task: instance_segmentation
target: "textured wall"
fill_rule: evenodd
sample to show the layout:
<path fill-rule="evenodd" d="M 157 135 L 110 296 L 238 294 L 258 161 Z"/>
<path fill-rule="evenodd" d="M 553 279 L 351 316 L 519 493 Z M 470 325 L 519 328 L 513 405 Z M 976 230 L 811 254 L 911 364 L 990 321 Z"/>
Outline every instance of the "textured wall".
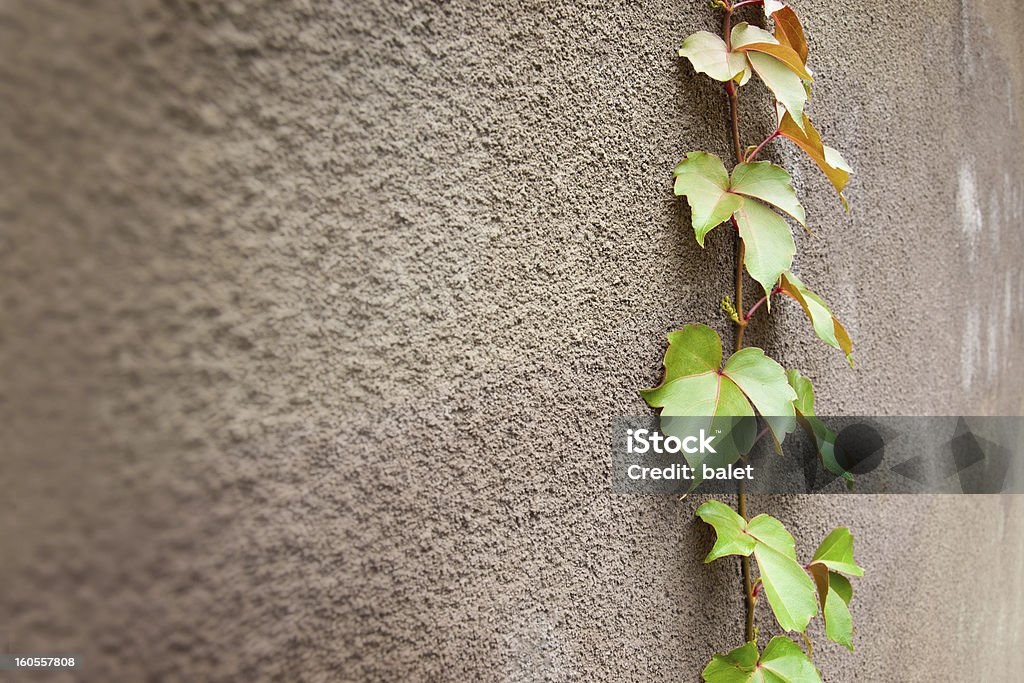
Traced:
<path fill-rule="evenodd" d="M 725 230 L 698 249 L 667 177 L 684 151 L 701 147 L 729 157 L 722 91 L 674 57 L 682 36 L 717 24 L 705 1 L 414 2 L 11 0 L 0 3 L 0 491 L 0 652 L 76 652 L 87 661 L 77 681 L 693 680 L 711 653 L 737 644 L 742 632 L 738 562 L 701 563 L 712 536 L 691 514 L 698 501 L 613 497 L 608 480 L 610 418 L 646 410 L 635 389 L 657 381 L 666 332 L 686 322 L 718 320 L 717 300 L 730 289 L 731 248 Z M 817 236 L 798 234 L 798 272 L 833 304 L 856 340 L 857 371 L 812 336 L 798 309 L 788 304 L 750 337 L 816 381 L 822 413 L 1021 415 L 1024 185 L 1021 122 L 1024 100 L 1024 6 L 992 0 L 793 0 L 808 29 L 818 81 L 813 109 L 820 128 L 855 167 L 847 218 L 818 171 L 786 145 L 772 144 L 769 155 L 791 167 Z M 782 517 L 806 549 L 837 523 L 852 526 L 868 576 L 856 584 L 857 653 L 822 643 L 817 658 L 829 681 L 1016 681 L 1023 666 L 1023 502 L 1013 497 L 808 497 L 754 499 L 750 507 Z M 743 91 L 742 113 L 754 142 L 768 130 L 767 95 L 753 84 Z"/>

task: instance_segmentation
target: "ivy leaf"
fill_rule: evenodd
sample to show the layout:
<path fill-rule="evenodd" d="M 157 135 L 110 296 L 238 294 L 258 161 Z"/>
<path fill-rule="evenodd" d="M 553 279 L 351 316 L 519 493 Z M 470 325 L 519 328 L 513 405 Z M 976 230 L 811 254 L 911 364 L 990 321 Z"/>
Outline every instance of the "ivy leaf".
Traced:
<path fill-rule="evenodd" d="M 718 367 L 722 357 L 721 340 L 717 334 L 705 325 L 691 324 L 669 335 L 669 347 L 664 360 L 664 376 L 660 386 L 640 392 L 651 407 L 662 408 L 661 417 L 710 417 L 706 426 L 709 432 L 716 427 L 723 432 L 715 462 L 723 466 L 750 449 L 753 434 L 747 434 L 753 421 L 738 418 L 754 418 L 754 407 L 762 415 L 779 443 L 795 428 L 795 412 L 791 403 L 797 396 L 786 378 L 785 371 L 778 363 L 764 355 L 763 351 L 754 347 L 743 349 L 728 359 L 722 369 Z M 705 462 L 703 458 L 688 459 L 691 464 Z M 691 430 L 696 426 L 691 422 L 684 426 Z"/>
<path fill-rule="evenodd" d="M 703 562 L 708 563 L 725 556 L 732 555 L 749 556 L 753 551 L 756 542 L 755 538 L 746 532 L 747 524 L 745 520 L 731 508 L 716 500 L 712 500 L 703 504 L 697 509 L 695 514 L 713 527 L 716 533 L 716 543 Z"/>
<path fill-rule="evenodd" d="M 823 610 L 823 616 L 826 626 L 826 634 L 828 638 L 846 647 L 852 652 L 854 648 L 852 640 L 853 636 L 853 630 L 852 615 L 849 609 L 849 604 L 852 597 L 852 586 L 847 578 L 835 572 L 828 572 L 829 582 L 827 598 Z"/>
<path fill-rule="evenodd" d="M 754 549 L 754 556 L 757 562 L 764 591 L 779 624 L 784 630 L 803 632 L 812 618 L 819 611 L 815 596 L 815 587 L 807 573 L 797 561 L 769 545 L 759 542 Z"/>
<path fill-rule="evenodd" d="M 767 515 L 760 515 L 747 522 L 729 507 L 717 501 L 709 501 L 699 507 L 695 514 L 716 529 L 716 543 L 705 559 L 706 563 L 727 555 L 754 555 L 769 604 L 781 627 L 786 630 L 803 632 L 818 610 L 814 584 L 796 559 L 794 539 L 778 519 Z"/>
<path fill-rule="evenodd" d="M 795 542 L 792 536 L 779 520 L 766 514 L 762 514 L 750 520 L 747 526 L 747 533 L 759 542 L 771 547 L 791 559 L 796 560 Z"/>
<path fill-rule="evenodd" d="M 830 588 L 836 592 L 844 603 L 848 605 L 852 599 L 853 589 L 849 579 L 838 573 L 829 571 L 830 584 Z"/>
<path fill-rule="evenodd" d="M 750 642 L 725 654 L 716 654 L 702 672 L 702 677 L 705 683 L 821 683 L 820 676 L 813 663 L 796 643 L 782 635 L 772 639 L 759 658 L 755 642 Z"/>
<path fill-rule="evenodd" d="M 745 52 L 759 52 L 773 57 L 779 61 L 805 81 L 812 81 L 812 76 L 805 67 L 805 61 L 792 47 L 782 44 L 772 34 L 743 22 L 733 28 L 731 34 L 731 43 L 734 51 Z"/>
<path fill-rule="evenodd" d="M 771 430 L 777 442 L 781 443 L 787 434 L 795 429 L 795 411 L 793 405 L 796 395 L 785 376 L 785 372 L 779 364 L 767 357 L 761 349 L 754 347 L 747 347 L 733 354 L 726 363 L 723 369 L 723 375 L 733 381 L 753 404 Z"/>
<path fill-rule="evenodd" d="M 730 188 L 731 192 L 759 199 L 779 209 L 806 227 L 806 217 L 805 212 L 796 195 L 790 174 L 783 168 L 767 161 L 740 163 L 733 170 Z"/>
<path fill-rule="evenodd" d="M 829 639 L 843 645 L 853 652 L 854 648 L 852 641 L 853 633 L 852 616 L 849 609 L 849 603 L 852 598 L 852 588 L 848 579 L 837 573 L 829 571 L 824 565 L 812 564 L 809 569 L 814 579 L 817 588 L 827 635 Z"/>
<path fill-rule="evenodd" d="M 758 671 L 759 655 L 755 642 L 749 642 L 724 655 L 716 654 L 703 670 L 702 677 L 706 683 L 745 683 L 764 680 Z"/>
<path fill-rule="evenodd" d="M 750 402 L 736 383 L 719 370 L 723 350 L 718 334 L 705 325 L 691 324 L 668 335 L 669 346 L 664 359 L 664 374 L 662 382 L 658 387 L 640 392 L 650 406 L 661 408 L 661 432 L 682 439 L 703 429 L 707 434 L 715 434 L 714 453 L 684 454 L 684 458 L 700 474 L 704 464 L 714 467 L 722 467 L 735 462 L 742 455 L 748 453 L 754 442 L 756 428 L 753 409 Z M 692 489 L 701 483 L 699 478 L 692 482 Z"/>
<path fill-rule="evenodd" d="M 790 269 L 795 251 L 795 244 L 789 226 L 778 214 L 756 201 L 744 200 L 734 214 L 745 249 L 744 263 L 752 278 L 761 284 L 767 296 L 775 285 L 782 273 Z"/>
<path fill-rule="evenodd" d="M 692 212 L 692 223 L 698 243 L 703 247 L 706 233 L 729 218 L 742 202 L 742 198 L 729 192 L 729 176 L 722 161 L 715 155 L 703 152 L 689 152 L 686 157 L 673 171 L 675 194 L 686 196 Z"/>
<path fill-rule="evenodd" d="M 704 152 L 690 152 L 674 170 L 674 194 L 686 196 L 691 208 L 692 223 L 697 241 L 703 248 L 706 234 L 731 216 L 736 219 L 748 251 L 747 269 L 767 290 L 773 286 L 781 273 L 789 268 L 795 248 L 791 233 L 784 220 L 753 198 L 760 199 L 779 208 L 804 224 L 805 213 L 797 198 L 789 175 L 784 169 L 769 162 L 741 163 L 734 169 L 731 181 L 723 163 L 717 156 Z"/>
<path fill-rule="evenodd" d="M 795 12 L 790 8 L 774 0 L 766 0 L 765 5 L 766 15 L 771 16 L 775 23 L 774 37 L 781 43 L 793 49 L 800 57 L 803 63 L 806 64 L 808 53 L 808 47 L 802 26 Z"/>
<path fill-rule="evenodd" d="M 747 69 L 747 60 L 743 53 L 729 51 L 723 39 L 711 33 L 704 31 L 700 31 L 689 36 L 678 51 L 678 55 L 688 59 L 697 73 L 704 73 L 716 80 L 724 82 L 729 81 L 742 74 Z"/>
<path fill-rule="evenodd" d="M 810 81 L 812 77 L 799 53 L 789 46 L 782 44 L 772 34 L 743 22 L 732 28 L 731 43 L 734 51 L 745 54 L 751 66 L 775 97 L 792 116 L 798 127 L 802 129 L 804 120 L 803 109 L 808 97 L 808 90 L 804 83 Z"/>
<path fill-rule="evenodd" d="M 767 673 L 771 673 L 781 683 L 822 683 L 819 674 L 813 663 L 795 642 L 783 636 L 777 636 L 771 640 L 761 656 L 759 665 L 766 673 L 764 677 L 766 683 L 774 683 Z"/>
<path fill-rule="evenodd" d="M 848 206 L 843 192 L 852 171 L 838 152 L 823 145 L 820 135 L 811 123 L 810 118 L 804 115 L 802 121 L 802 127 L 798 125 L 788 111 L 784 112 L 780 111 L 779 133 L 799 146 L 819 167 L 839 194 L 844 206 L 848 211 Z"/>
<path fill-rule="evenodd" d="M 697 509 L 695 514 L 714 528 L 716 533 L 716 543 L 705 560 L 706 563 L 727 555 L 736 555 L 749 556 L 759 542 L 796 561 L 795 541 L 779 520 L 767 514 L 759 515 L 748 522 L 731 508 L 716 500 L 712 500 L 703 504 Z"/>
<path fill-rule="evenodd" d="M 822 298 L 804 286 L 802 282 L 792 272 L 787 272 L 782 275 L 781 285 L 782 291 L 798 302 L 804 310 L 811 322 L 817 335 L 830 346 L 842 350 L 846 355 L 847 361 L 853 368 L 852 351 L 852 342 L 847 332 L 840 322 L 835 318 Z"/>
<path fill-rule="evenodd" d="M 840 527 L 835 529 L 824 539 L 815 552 L 811 564 L 821 564 L 831 570 L 857 576 L 864 576 L 864 570 L 855 563 L 853 557 L 853 537 L 849 528 Z"/>
<path fill-rule="evenodd" d="M 760 78 L 792 117 L 795 127 L 802 130 L 805 119 L 803 108 L 808 98 L 808 94 L 802 78 L 785 64 L 774 57 L 767 54 L 756 52 L 747 52 L 746 56 L 754 70 Z"/>
<path fill-rule="evenodd" d="M 853 486 L 853 475 L 838 462 L 835 455 L 836 434 L 815 415 L 813 388 L 810 381 L 804 377 L 796 370 L 788 370 L 787 375 L 788 381 L 797 394 L 797 399 L 793 402 L 798 422 L 814 441 L 825 469 L 831 473 L 845 480 L 848 488 Z"/>
<path fill-rule="evenodd" d="M 669 334 L 669 347 L 663 362 L 666 381 L 680 377 L 708 372 L 717 372 L 721 365 L 722 357 L 722 347 L 720 338 L 715 331 L 704 325 L 686 325 L 683 329 Z"/>
<path fill-rule="evenodd" d="M 664 360 L 665 373 L 662 383 L 656 388 L 641 390 L 641 394 L 651 406 L 662 408 L 662 415 L 708 417 L 719 415 L 730 416 L 753 416 L 753 410 L 740 389 L 732 380 L 719 370 L 722 354 L 721 340 L 716 332 L 702 324 L 691 324 L 668 335 L 669 347 Z"/>
<path fill-rule="evenodd" d="M 801 375 L 800 371 L 794 370 L 787 370 L 787 379 L 797 395 L 794 404 L 795 411 L 802 416 L 815 415 L 814 410 L 814 398 L 813 388 L 809 380 Z"/>
<path fill-rule="evenodd" d="M 835 168 L 847 172 L 848 174 L 852 174 L 852 169 L 838 151 L 833 148 L 826 145 L 822 145 L 826 163 Z"/>

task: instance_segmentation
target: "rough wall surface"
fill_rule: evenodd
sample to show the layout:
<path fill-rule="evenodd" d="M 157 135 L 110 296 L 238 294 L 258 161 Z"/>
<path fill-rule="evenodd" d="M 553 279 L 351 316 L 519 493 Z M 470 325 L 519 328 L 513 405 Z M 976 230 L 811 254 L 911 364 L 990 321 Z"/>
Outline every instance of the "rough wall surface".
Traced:
<path fill-rule="evenodd" d="M 666 332 L 686 322 L 718 320 L 717 301 L 730 288 L 731 248 L 724 230 L 700 251 L 667 181 L 670 168 L 691 148 L 729 155 L 722 92 L 673 56 L 682 36 L 717 24 L 705 1 L 415 2 L 10 0 L 0 3 L 0 464 L 0 652 L 76 652 L 87 662 L 82 672 L 34 681 L 694 680 L 711 653 L 736 645 L 742 633 L 738 563 L 702 564 L 711 534 L 691 516 L 698 501 L 617 497 L 608 493 L 609 419 L 646 411 L 635 389 L 656 382 Z M 793 306 L 749 332 L 769 353 L 815 380 L 823 413 L 1021 415 L 1024 185 L 1021 115 L 1024 105 L 1024 6 L 992 0 L 794 0 L 808 30 L 818 80 L 813 109 L 822 131 L 855 167 L 848 218 L 812 165 L 781 143 L 769 150 L 793 172 L 817 236 L 798 234 L 798 272 L 833 304 L 856 340 L 857 371 L 812 337 Z M 756 498 L 750 506 L 782 518 L 805 548 L 838 523 L 852 526 L 868 576 L 856 585 L 857 653 L 822 644 L 816 658 L 828 681 L 1017 681 L 1024 665 L 1023 502 L 1013 497 L 863 497 Z M 742 114 L 757 141 L 769 124 L 767 95 L 753 84 L 743 91 Z"/>

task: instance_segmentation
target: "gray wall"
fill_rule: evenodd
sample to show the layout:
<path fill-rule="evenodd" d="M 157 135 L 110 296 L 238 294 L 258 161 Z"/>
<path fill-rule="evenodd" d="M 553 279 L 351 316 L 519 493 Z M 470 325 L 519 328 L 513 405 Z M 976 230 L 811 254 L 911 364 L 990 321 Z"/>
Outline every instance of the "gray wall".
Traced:
<path fill-rule="evenodd" d="M 729 332 L 716 303 L 730 288 L 731 240 L 723 229 L 700 251 L 669 185 L 670 169 L 691 148 L 729 156 L 722 91 L 674 57 L 683 36 L 718 24 L 706 2 L 414 2 L 9 0 L 0 4 L 0 450 L 0 572 L 0 651 L 78 653 L 87 663 L 77 680 L 591 680 L 693 680 L 712 653 L 740 643 L 742 622 L 738 561 L 701 564 L 713 538 L 691 513 L 700 501 L 619 497 L 609 494 L 609 419 L 646 411 L 636 391 L 657 381 L 667 331 L 696 320 Z M 856 342 L 857 371 L 814 338 L 797 307 L 785 304 L 749 338 L 815 381 L 822 413 L 1022 415 L 1023 174 L 1024 6 L 993 0 L 911 1 L 793 0 L 809 32 L 816 83 L 813 112 L 822 131 L 855 167 L 847 218 L 817 170 L 786 144 L 772 144 L 769 156 L 791 167 L 816 235 L 797 234 L 799 273 L 840 312 Z M 807 497 L 755 498 L 750 507 L 782 518 L 806 553 L 834 525 L 851 525 L 867 576 L 855 585 L 856 654 L 823 642 L 816 659 L 829 681 L 1017 681 L 1022 667 L 1023 502 L 1013 497 Z M 752 143 L 769 129 L 767 94 L 754 84 L 743 90 L 742 113 Z"/>

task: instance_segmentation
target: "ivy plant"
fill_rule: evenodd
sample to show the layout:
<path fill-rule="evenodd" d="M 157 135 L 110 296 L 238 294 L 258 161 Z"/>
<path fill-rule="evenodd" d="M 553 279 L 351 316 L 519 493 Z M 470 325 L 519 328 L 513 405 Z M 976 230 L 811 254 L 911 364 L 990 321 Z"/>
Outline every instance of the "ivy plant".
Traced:
<path fill-rule="evenodd" d="M 801 425 L 817 448 L 825 469 L 852 482 L 852 478 L 835 459 L 835 435 L 815 413 L 815 396 L 810 380 L 795 369 L 787 370 L 757 347 L 744 347 L 744 331 L 761 307 L 770 316 L 773 298 L 783 295 L 797 302 L 818 338 L 843 353 L 852 368 L 852 340 L 823 299 L 792 272 L 796 246 L 789 220 L 807 229 L 807 216 L 785 168 L 757 157 L 774 140 L 789 140 L 821 169 L 848 211 L 844 190 L 852 171 L 839 152 L 823 143 L 807 112 L 814 75 L 808 64 L 808 47 L 801 22 L 792 8 L 777 0 L 716 0 L 713 5 L 724 12 L 722 37 L 701 30 L 685 39 L 678 53 L 698 72 L 723 83 L 729 103 L 734 164 L 730 170 L 719 156 L 703 151 L 688 152 L 673 172 L 675 193 L 688 201 L 695 238 L 703 249 L 708 233 L 723 225 L 734 230 L 736 250 L 734 298 L 723 297 L 721 307 L 735 325 L 733 353 L 724 363 L 721 337 L 709 327 L 695 322 L 669 334 L 662 383 L 641 393 L 647 402 L 664 416 L 716 419 L 727 417 L 755 418 L 765 424 L 757 439 L 769 434 L 779 452 L 786 436 Z M 843 526 L 829 533 L 806 564 L 799 559 L 794 538 L 777 518 L 763 514 L 748 519 L 744 484 L 740 480 L 736 511 L 716 499 L 703 503 L 695 514 L 715 529 L 716 541 L 705 562 L 731 555 L 740 556 L 746 606 L 745 642 L 731 652 L 715 655 L 702 672 L 707 683 L 821 683 L 806 628 L 820 613 L 827 637 L 853 651 L 852 585 L 849 579 L 865 573 L 853 560 L 853 534 Z M 756 146 L 742 146 L 738 105 L 739 90 L 751 82 L 763 84 L 775 102 L 775 130 Z M 781 630 L 802 635 L 804 647 L 788 636 L 776 636 L 760 651 L 755 624 L 755 608 L 763 594 Z M 748 7 L 760 7 L 775 29 L 772 33 L 746 22 L 734 23 L 734 13 Z M 747 310 L 744 301 L 744 271 L 759 285 L 758 298 Z M 746 458 L 756 439 L 736 440 L 735 459 Z M 751 558 L 756 562 L 757 575 L 754 579 Z"/>

